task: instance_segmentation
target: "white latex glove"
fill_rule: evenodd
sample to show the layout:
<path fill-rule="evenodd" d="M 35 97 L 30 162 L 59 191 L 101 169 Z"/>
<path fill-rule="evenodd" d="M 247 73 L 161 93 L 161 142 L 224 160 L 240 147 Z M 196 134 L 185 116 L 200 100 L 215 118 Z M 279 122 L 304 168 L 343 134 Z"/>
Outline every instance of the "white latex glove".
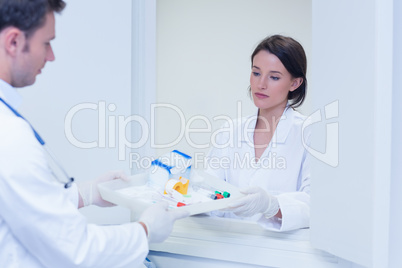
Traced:
<path fill-rule="evenodd" d="M 99 190 L 97 186 L 100 183 L 116 179 L 121 179 L 125 181 L 129 180 L 128 176 L 122 171 L 111 171 L 106 173 L 94 180 L 90 181 L 86 181 L 81 183 L 77 183 L 79 193 L 83 201 L 84 206 L 95 205 L 102 207 L 108 207 L 115 205 L 111 203 L 102 199 Z"/>
<path fill-rule="evenodd" d="M 230 211 L 238 216 L 243 217 L 250 217 L 258 213 L 263 213 L 266 218 L 269 218 L 276 215 L 279 210 L 279 204 L 277 198 L 274 196 L 270 195 L 260 187 L 249 187 L 251 188 L 242 189 L 240 192 L 247 195 L 239 199 L 230 203 L 229 206 Z"/>
<path fill-rule="evenodd" d="M 159 243 L 164 241 L 170 234 L 173 228 L 174 222 L 178 219 L 184 218 L 189 216 L 189 212 L 184 210 L 168 210 L 168 203 L 164 201 L 153 205 L 145 210 L 138 221 L 144 223 L 147 229 L 149 243 Z"/>

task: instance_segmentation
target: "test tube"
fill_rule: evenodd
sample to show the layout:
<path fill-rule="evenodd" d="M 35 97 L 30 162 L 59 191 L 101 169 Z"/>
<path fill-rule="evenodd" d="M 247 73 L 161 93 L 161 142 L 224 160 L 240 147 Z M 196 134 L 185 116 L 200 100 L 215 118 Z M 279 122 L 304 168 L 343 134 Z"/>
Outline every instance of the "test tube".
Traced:
<path fill-rule="evenodd" d="M 193 185 L 192 187 L 194 191 L 213 200 L 216 200 L 217 198 L 217 197 L 214 193 L 209 191 L 202 188 L 197 185 Z"/>
<path fill-rule="evenodd" d="M 230 193 L 225 191 L 223 192 L 219 191 L 215 191 L 215 195 L 216 194 L 222 195 L 225 199 L 226 198 L 230 197 Z"/>
<path fill-rule="evenodd" d="M 185 202 L 184 197 L 182 194 L 177 191 L 173 189 L 166 189 L 166 191 L 169 197 L 175 200 L 176 201 L 181 202 Z M 165 196 L 164 194 L 163 196 Z"/>
<path fill-rule="evenodd" d="M 226 191 L 221 191 L 211 186 L 204 182 L 200 182 L 193 185 L 193 190 L 195 186 L 202 189 L 206 190 L 216 195 L 220 195 L 221 195 L 225 198 L 226 198 L 230 197 L 230 193 Z M 220 196 L 219 197 L 218 199 L 221 199 Z"/>
<path fill-rule="evenodd" d="M 162 194 L 163 193 L 157 192 L 153 192 L 151 193 L 147 192 L 137 196 L 138 197 L 142 198 L 149 201 L 149 202 L 156 203 L 163 201 L 166 201 L 169 205 L 169 207 L 170 209 L 187 205 L 187 203 L 183 201 L 179 201 L 173 198 Z"/>

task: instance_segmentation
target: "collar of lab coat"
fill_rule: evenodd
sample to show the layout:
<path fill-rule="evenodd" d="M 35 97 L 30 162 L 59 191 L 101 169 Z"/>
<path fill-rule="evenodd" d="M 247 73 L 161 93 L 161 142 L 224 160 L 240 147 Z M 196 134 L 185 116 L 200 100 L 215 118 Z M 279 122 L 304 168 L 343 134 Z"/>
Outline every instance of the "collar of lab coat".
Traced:
<path fill-rule="evenodd" d="M 292 126 L 292 117 L 294 116 L 294 112 L 293 108 L 288 105 L 285 109 L 277 126 L 274 134 L 271 140 L 273 144 L 274 143 L 285 143 L 287 137 L 289 133 Z M 243 130 L 243 134 L 241 138 L 241 142 L 254 143 L 254 132 L 258 116 L 258 109 L 256 114 L 248 117 L 243 121 L 242 120 L 242 125 L 241 129 Z M 245 129 L 248 128 L 247 135 Z"/>
<path fill-rule="evenodd" d="M 15 88 L 14 88 L 10 85 L 4 81 L 0 79 L 0 97 L 5 101 L 12 107 L 15 109 L 18 109 L 22 102 L 22 98 L 18 93 Z"/>

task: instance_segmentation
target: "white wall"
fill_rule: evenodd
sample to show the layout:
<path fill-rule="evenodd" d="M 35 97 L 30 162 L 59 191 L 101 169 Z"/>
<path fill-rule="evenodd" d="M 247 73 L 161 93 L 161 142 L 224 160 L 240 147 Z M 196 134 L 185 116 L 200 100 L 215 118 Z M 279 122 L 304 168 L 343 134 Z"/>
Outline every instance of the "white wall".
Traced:
<path fill-rule="evenodd" d="M 274 34 L 281 34 L 291 36 L 297 40 L 304 46 L 309 62 L 311 51 L 311 0 L 298 1 L 292 0 L 281 1 L 267 0 L 157 0 L 157 102 L 172 104 L 180 110 L 186 119 L 184 123 L 189 123 L 191 118 L 198 115 L 205 116 L 211 123 L 212 129 L 203 133 L 191 134 L 188 139 L 180 134 L 184 129 L 180 124 L 179 113 L 172 108 L 157 108 L 156 113 L 156 143 L 160 145 L 166 145 L 178 139 L 178 143 L 157 150 L 157 155 L 173 149 L 179 149 L 191 155 L 197 152 L 207 152 L 211 135 L 213 131 L 223 124 L 224 120 L 212 120 L 215 116 L 226 115 L 232 118 L 249 115 L 255 112 L 254 106 L 247 94 L 251 67 L 250 56 L 256 45 L 266 36 Z M 200 119 L 195 121 L 188 127 L 193 128 L 207 128 L 205 121 Z M 309 112 L 309 95 L 312 91 L 310 87 L 306 103 L 303 107 Z M 237 109 L 239 101 L 243 110 Z M 309 68 L 308 76 L 312 73 Z"/>
<path fill-rule="evenodd" d="M 339 144 L 335 153 L 340 162 L 331 166 L 318 159 L 314 162 L 312 176 L 311 213 L 311 241 L 315 247 L 367 267 L 388 267 L 388 252 L 391 167 L 392 100 L 393 56 L 392 41 L 393 37 L 392 0 L 381 0 L 327 1 L 313 0 L 313 74 L 314 86 L 318 89 L 313 96 L 313 106 L 322 111 L 322 121 L 317 123 L 312 140 L 312 147 L 326 154 L 325 146 L 332 142 L 327 135 L 332 132 L 326 127 L 333 123 L 337 126 L 332 133 Z M 330 115 L 324 109 L 329 103 L 336 103 Z"/>
<path fill-rule="evenodd" d="M 65 119 L 70 110 L 77 105 L 85 103 L 92 103 L 97 106 L 101 100 L 105 102 L 106 108 L 105 112 L 106 118 L 131 115 L 131 0 L 121 0 L 117 6 L 113 1 L 103 0 L 97 0 L 75 1 L 69 0 L 66 7 L 61 16 L 56 15 L 56 38 L 52 43 L 56 58 L 55 62 L 48 63 L 42 73 L 34 86 L 19 90 L 24 98 L 24 104 L 21 111 L 31 122 L 55 153 L 70 175 L 78 181 L 93 179 L 109 170 L 120 169 L 130 173 L 128 160 L 118 160 L 118 149 L 110 146 L 108 133 L 104 149 L 100 143 L 95 148 L 85 149 L 75 146 L 65 135 Z M 72 132 L 78 140 L 84 142 L 100 141 L 99 137 L 105 134 L 102 124 L 106 127 L 112 126 L 98 115 L 102 108 L 98 107 L 97 110 L 84 109 L 76 113 L 72 120 Z M 105 214 L 104 221 L 109 222 L 118 221 L 122 218 L 128 219 L 128 214 L 116 208 L 117 214 L 109 214 L 104 211 L 100 213 L 88 213 L 91 218 L 98 219 Z M 111 113 L 107 108 L 109 104 L 115 104 L 117 109 Z M 128 138 L 130 128 L 126 127 Z"/>
<path fill-rule="evenodd" d="M 402 101 L 402 93 L 399 81 L 402 70 L 402 52 L 400 48 L 402 47 L 402 27 L 399 26 L 402 24 L 402 1 L 394 0 L 394 40 L 393 45 L 394 59 L 393 82 L 392 123 L 392 154 L 391 187 L 390 230 L 390 240 L 389 251 L 390 259 L 389 263 L 391 268 L 402 267 L 402 255 L 400 251 L 402 242 L 402 215 L 400 212 L 400 204 L 402 204 L 402 179 L 401 181 L 402 173 L 402 143 L 400 140 L 402 136 L 402 107 L 400 104 Z"/>

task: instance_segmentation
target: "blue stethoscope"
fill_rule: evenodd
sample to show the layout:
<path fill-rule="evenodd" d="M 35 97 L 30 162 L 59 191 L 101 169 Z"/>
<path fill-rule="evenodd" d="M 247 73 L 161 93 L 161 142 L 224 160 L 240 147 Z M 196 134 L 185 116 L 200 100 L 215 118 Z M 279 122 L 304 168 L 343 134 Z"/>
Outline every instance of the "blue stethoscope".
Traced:
<path fill-rule="evenodd" d="M 0 101 L 4 103 L 16 116 L 21 118 L 27 122 L 31 127 L 38 142 L 42 145 L 45 150 L 52 159 L 53 161 L 62 172 L 65 177 L 68 178 L 66 182 L 59 180 L 56 175 L 55 177 L 60 183 L 64 184 L 64 188 L 69 188 L 72 184 L 74 182 L 74 178 L 70 177 L 65 170 L 57 160 L 56 158 L 49 148 L 46 146 L 44 141 L 38 133 L 29 122 L 28 120 L 27 120 L 17 111 L 1 98 L 0 97 Z"/>

